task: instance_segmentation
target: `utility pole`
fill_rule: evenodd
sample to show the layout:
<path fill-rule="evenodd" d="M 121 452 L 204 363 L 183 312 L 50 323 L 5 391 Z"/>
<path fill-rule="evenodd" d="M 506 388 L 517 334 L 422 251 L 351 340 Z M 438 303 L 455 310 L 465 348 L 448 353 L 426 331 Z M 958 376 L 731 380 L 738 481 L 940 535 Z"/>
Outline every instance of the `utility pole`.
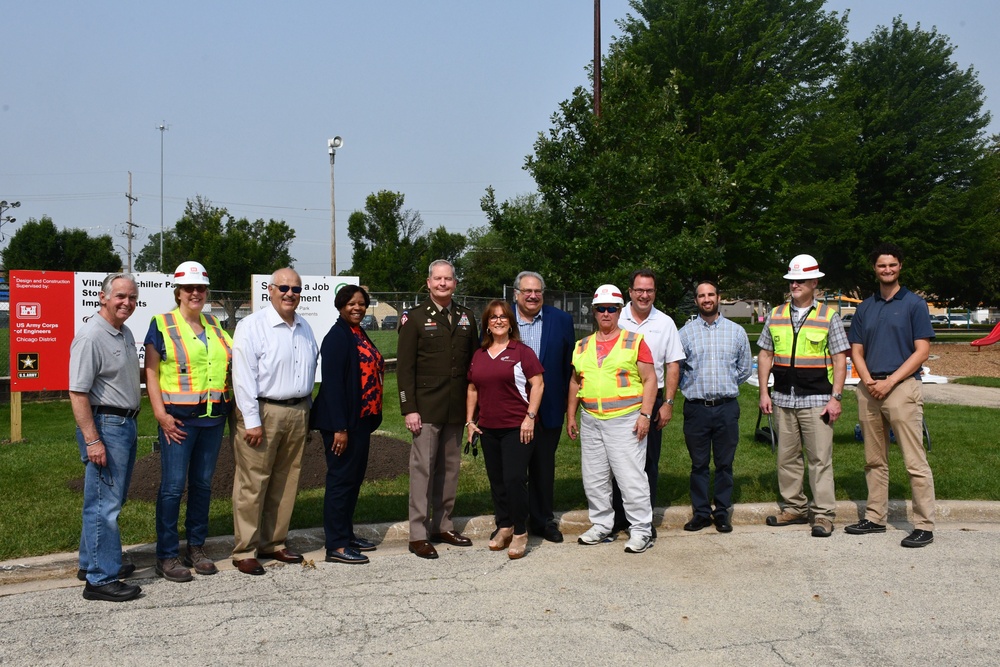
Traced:
<path fill-rule="evenodd" d="M 132 174 L 129 170 L 128 179 L 129 189 L 125 196 L 128 200 L 128 218 L 126 235 L 128 240 L 127 259 L 127 272 L 132 274 L 132 241 L 135 236 L 133 229 L 136 225 L 133 224 L 132 209 L 133 203 L 139 200 L 137 197 L 133 197 L 132 192 Z"/>
<path fill-rule="evenodd" d="M 600 0 L 595 0 L 594 5 L 594 58 L 593 71 L 594 81 L 593 85 L 594 89 L 594 114 L 599 119 L 601 115 L 601 17 Z"/>

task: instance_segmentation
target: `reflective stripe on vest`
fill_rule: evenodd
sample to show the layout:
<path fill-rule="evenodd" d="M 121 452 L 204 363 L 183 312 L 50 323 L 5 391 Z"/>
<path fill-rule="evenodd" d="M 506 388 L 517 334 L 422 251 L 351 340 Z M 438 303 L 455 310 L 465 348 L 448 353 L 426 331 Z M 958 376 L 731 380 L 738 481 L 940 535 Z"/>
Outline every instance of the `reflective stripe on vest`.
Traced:
<path fill-rule="evenodd" d="M 773 367 L 789 368 L 793 367 L 798 370 L 826 371 L 828 381 L 832 383 L 833 377 L 833 362 L 828 343 L 830 321 L 834 311 L 825 304 L 812 308 L 796 334 L 791 317 L 791 305 L 787 303 L 772 309 L 769 326 L 774 346 Z"/>
<path fill-rule="evenodd" d="M 201 314 L 201 322 L 205 332 L 207 346 L 202 344 L 189 324 L 179 316 L 179 309 L 154 317 L 158 329 L 163 334 L 166 359 L 161 360 L 159 367 L 159 383 L 163 402 L 197 416 L 209 417 L 225 414 L 216 409 L 220 403 L 229 402 L 231 395 L 230 389 L 227 385 L 227 377 L 232 355 L 230 339 L 214 316 Z M 196 410 L 202 405 L 206 405 L 204 410 Z"/>
<path fill-rule="evenodd" d="M 586 337 L 577 344 L 573 356 L 573 366 L 581 377 L 582 384 L 578 395 L 585 410 L 600 419 L 608 419 L 639 410 L 642 403 L 643 386 L 638 371 L 637 359 L 641 334 L 623 331 L 616 343 L 602 363 L 598 365 L 596 340 L 595 335 Z"/>

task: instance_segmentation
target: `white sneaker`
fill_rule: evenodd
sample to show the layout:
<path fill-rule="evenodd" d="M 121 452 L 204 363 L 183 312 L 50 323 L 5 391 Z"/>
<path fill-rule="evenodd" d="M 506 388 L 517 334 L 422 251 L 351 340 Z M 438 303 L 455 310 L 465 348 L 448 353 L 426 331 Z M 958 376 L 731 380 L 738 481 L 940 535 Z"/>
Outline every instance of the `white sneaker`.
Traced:
<path fill-rule="evenodd" d="M 611 534 L 594 525 L 578 538 L 578 543 L 585 545 L 595 545 L 603 542 Z"/>
<path fill-rule="evenodd" d="M 653 547 L 655 543 L 650 535 L 640 535 L 637 533 L 633 533 L 627 542 L 624 551 L 627 553 L 641 553 Z"/>

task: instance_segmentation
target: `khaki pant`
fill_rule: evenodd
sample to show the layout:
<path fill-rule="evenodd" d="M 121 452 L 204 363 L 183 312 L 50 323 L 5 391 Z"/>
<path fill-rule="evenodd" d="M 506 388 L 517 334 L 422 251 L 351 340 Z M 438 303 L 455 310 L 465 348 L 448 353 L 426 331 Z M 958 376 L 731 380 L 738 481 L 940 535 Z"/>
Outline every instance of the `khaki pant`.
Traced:
<path fill-rule="evenodd" d="M 821 414 L 825 408 L 819 407 L 792 409 L 775 406 L 776 427 L 778 436 L 777 467 L 779 491 L 785 505 L 784 510 L 792 514 L 806 516 L 810 507 L 814 516 L 822 516 L 833 522 L 836 504 L 834 477 L 832 463 L 833 427 L 822 421 Z M 809 503 L 804 491 L 804 464 L 803 453 L 808 464 L 809 484 L 813 501 Z"/>
<path fill-rule="evenodd" d="M 917 380 L 911 377 L 896 386 L 884 400 L 873 399 L 863 384 L 859 384 L 857 392 L 859 415 L 865 446 L 865 468 L 868 496 L 865 518 L 875 523 L 884 525 L 887 519 L 889 486 L 888 448 L 890 441 L 888 433 L 890 426 L 901 451 L 910 480 L 912 494 L 913 522 L 915 529 L 933 531 L 936 504 L 933 477 L 923 445 L 923 407 L 922 388 Z"/>
<path fill-rule="evenodd" d="M 454 527 L 451 518 L 456 499 L 461 458 L 461 436 L 465 429 L 461 424 L 433 424 L 423 423 L 420 433 L 413 437 L 409 466 L 410 479 L 409 498 L 409 541 L 427 540 L 430 534 L 452 531 Z"/>
<path fill-rule="evenodd" d="M 260 414 L 264 434 L 262 443 L 256 448 L 251 447 L 243 440 L 246 430 L 242 414 L 237 409 L 237 432 L 233 445 L 236 468 L 233 492 L 234 541 L 233 559 L 253 558 L 259 553 L 271 553 L 284 549 L 299 484 L 302 455 L 308 435 L 309 401 L 302 401 L 296 406 L 274 405 L 261 401 Z"/>

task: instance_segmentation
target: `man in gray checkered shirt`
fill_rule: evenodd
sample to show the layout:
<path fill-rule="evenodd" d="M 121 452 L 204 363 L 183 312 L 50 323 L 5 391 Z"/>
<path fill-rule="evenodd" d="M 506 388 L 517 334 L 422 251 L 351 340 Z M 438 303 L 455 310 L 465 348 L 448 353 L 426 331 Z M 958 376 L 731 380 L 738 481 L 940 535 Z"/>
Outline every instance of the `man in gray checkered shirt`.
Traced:
<path fill-rule="evenodd" d="M 765 519 L 768 526 L 783 526 L 809 523 L 811 510 L 813 537 L 828 537 L 832 534 L 835 514 L 835 493 L 832 463 L 833 425 L 841 413 L 842 392 L 846 377 L 846 353 L 850 346 L 838 313 L 813 298 L 819 279 L 823 274 L 813 256 L 802 254 L 793 258 L 784 277 L 790 284 L 791 301 L 773 309 L 758 340 L 758 376 L 760 388 L 759 409 L 765 414 L 775 413 L 778 439 L 777 466 L 779 491 L 783 501 L 781 514 Z M 808 501 L 803 489 L 804 457 L 807 462 L 812 502 Z M 773 398 L 768 389 L 768 380 L 773 370 L 774 377 Z"/>

